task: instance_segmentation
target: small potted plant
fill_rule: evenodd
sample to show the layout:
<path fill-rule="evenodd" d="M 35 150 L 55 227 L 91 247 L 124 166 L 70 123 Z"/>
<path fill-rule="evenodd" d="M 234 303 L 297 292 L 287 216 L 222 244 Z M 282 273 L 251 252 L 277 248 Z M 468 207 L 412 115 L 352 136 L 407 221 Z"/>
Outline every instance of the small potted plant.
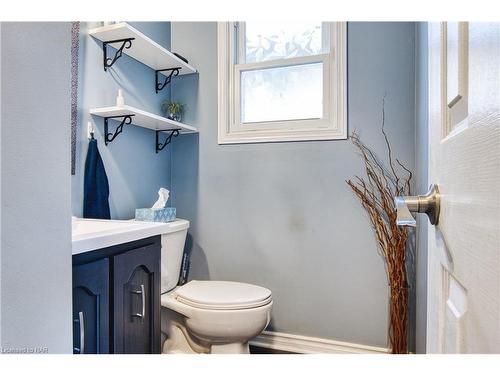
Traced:
<path fill-rule="evenodd" d="M 161 106 L 162 110 L 166 115 L 166 117 L 172 120 L 180 122 L 182 116 L 182 112 L 184 105 L 179 102 L 170 101 L 166 101 Z"/>

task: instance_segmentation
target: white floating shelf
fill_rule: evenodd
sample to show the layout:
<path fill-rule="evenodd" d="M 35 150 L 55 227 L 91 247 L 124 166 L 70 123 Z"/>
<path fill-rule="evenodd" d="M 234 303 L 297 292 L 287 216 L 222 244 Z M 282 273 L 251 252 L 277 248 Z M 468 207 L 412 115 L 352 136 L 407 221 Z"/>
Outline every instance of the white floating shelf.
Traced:
<path fill-rule="evenodd" d="M 199 131 L 195 127 L 179 122 L 151 113 L 126 105 L 122 106 L 118 106 L 94 108 L 90 109 L 90 114 L 105 118 L 109 117 L 133 115 L 130 124 L 157 131 L 165 131 L 178 130 L 182 134 L 195 133 Z"/>
<path fill-rule="evenodd" d="M 121 52 L 150 67 L 156 71 L 165 69 L 180 68 L 179 75 L 183 75 L 196 73 L 196 69 L 176 56 L 172 53 L 127 23 L 124 22 L 95 28 L 90 30 L 88 34 L 103 42 L 106 42 L 123 39 L 134 38 L 131 48 L 124 48 Z M 117 44 L 109 44 L 109 46 L 116 48 Z M 168 72 L 165 73 L 161 72 L 163 75 L 168 76 Z"/>

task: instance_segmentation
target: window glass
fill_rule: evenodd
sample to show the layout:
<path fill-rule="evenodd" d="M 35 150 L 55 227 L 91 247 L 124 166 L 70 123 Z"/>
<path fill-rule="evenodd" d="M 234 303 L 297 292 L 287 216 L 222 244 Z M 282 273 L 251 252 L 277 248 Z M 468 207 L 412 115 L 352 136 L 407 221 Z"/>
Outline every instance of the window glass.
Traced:
<path fill-rule="evenodd" d="M 245 123 L 307 119 L 317 119 L 323 117 L 323 63 L 318 63 L 247 71 L 241 72 L 241 121 Z"/>
<path fill-rule="evenodd" d="M 276 59 L 315 55 L 323 53 L 322 48 L 322 22 L 245 22 L 245 28 L 246 32 L 245 39 L 245 53 L 246 63 L 266 61 Z"/>

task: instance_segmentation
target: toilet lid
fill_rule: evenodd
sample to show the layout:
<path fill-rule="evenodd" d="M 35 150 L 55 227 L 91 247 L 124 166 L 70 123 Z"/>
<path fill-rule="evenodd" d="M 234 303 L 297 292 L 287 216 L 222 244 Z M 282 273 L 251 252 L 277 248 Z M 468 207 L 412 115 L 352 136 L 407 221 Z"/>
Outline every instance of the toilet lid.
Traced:
<path fill-rule="evenodd" d="M 194 307 L 205 309 L 228 310 L 254 308 L 268 304 L 271 300 L 271 291 L 265 288 L 258 286 L 239 282 L 221 281 L 198 281 L 194 280 L 182 286 L 176 290 L 176 298 L 178 301 Z"/>

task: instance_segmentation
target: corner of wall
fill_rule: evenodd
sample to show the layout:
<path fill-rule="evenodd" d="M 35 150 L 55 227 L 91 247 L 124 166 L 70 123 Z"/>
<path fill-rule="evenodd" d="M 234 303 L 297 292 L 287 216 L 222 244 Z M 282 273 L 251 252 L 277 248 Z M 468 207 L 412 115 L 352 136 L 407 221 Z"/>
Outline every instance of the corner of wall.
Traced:
<path fill-rule="evenodd" d="M 427 23 L 419 21 L 416 25 L 415 62 L 416 66 L 415 73 L 415 142 L 416 192 L 421 193 L 426 191 L 428 184 L 428 123 L 427 119 L 428 109 L 428 103 L 427 46 Z M 428 224 L 426 218 L 418 218 L 417 219 L 416 270 L 416 324 L 415 349 L 416 353 L 426 353 L 426 325 L 427 303 L 427 228 Z"/>

